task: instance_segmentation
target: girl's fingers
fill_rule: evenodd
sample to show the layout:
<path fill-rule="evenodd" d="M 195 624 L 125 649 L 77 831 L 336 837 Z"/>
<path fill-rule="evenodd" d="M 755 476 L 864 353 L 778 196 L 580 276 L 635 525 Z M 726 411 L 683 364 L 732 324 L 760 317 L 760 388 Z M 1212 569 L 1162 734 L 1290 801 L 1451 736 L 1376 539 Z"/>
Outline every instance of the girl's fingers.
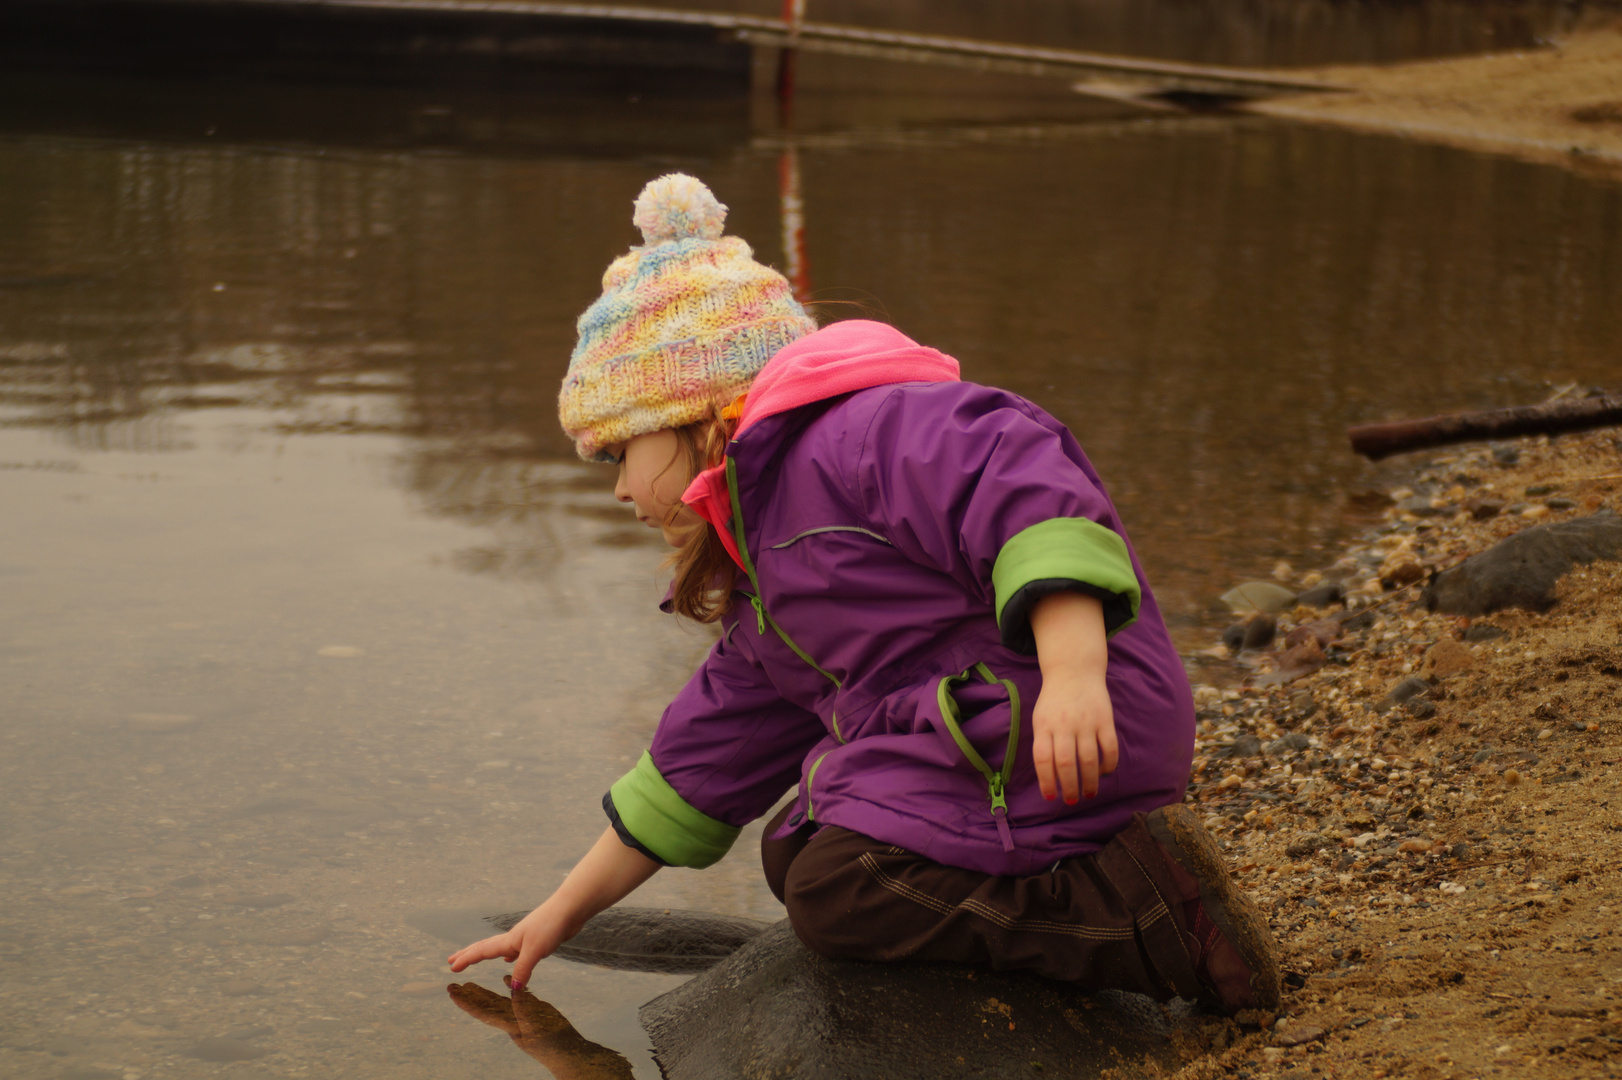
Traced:
<path fill-rule="evenodd" d="M 530 938 L 524 945 L 514 964 L 510 985 L 515 992 L 524 990 L 527 986 L 534 968 L 543 957 L 543 949 L 536 938 Z"/>
<path fill-rule="evenodd" d="M 1101 773 L 1106 774 L 1113 773 L 1118 766 L 1119 758 L 1118 745 L 1112 720 L 1108 727 L 1100 733 L 1098 740 L 1101 762 Z"/>
<path fill-rule="evenodd" d="M 459 972 L 472 965 L 486 960 L 505 955 L 512 949 L 507 939 L 509 935 L 500 935 L 476 942 L 452 954 L 448 959 L 452 972 Z"/>
<path fill-rule="evenodd" d="M 1079 796 L 1076 751 L 1076 739 L 1066 737 L 1057 741 L 1055 749 L 1055 765 L 1059 784 L 1066 804 L 1076 804 Z"/>
<path fill-rule="evenodd" d="M 1033 741 L 1033 760 L 1041 793 L 1044 799 L 1050 801 L 1056 797 L 1057 791 L 1053 761 L 1053 743 L 1051 738 L 1044 735 L 1037 735 Z"/>
<path fill-rule="evenodd" d="M 1090 799 L 1096 797 L 1098 790 L 1099 766 L 1097 745 L 1092 741 L 1084 736 L 1079 741 L 1082 795 Z"/>

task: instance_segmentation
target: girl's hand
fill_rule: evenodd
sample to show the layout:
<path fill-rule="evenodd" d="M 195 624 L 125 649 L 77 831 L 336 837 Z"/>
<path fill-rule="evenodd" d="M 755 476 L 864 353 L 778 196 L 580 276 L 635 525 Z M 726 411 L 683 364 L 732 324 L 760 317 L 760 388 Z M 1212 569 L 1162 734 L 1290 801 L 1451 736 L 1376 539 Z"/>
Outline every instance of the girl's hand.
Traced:
<path fill-rule="evenodd" d="M 1078 797 L 1093 798 L 1097 794 L 1100 776 L 1113 772 L 1118 765 L 1118 750 L 1111 702 L 1102 675 L 1084 673 L 1069 677 L 1046 676 L 1033 713 L 1033 752 L 1039 785 L 1044 798 L 1052 801 L 1060 791 L 1066 804 L 1076 804 Z"/>
<path fill-rule="evenodd" d="M 480 940 L 452 954 L 447 960 L 456 973 L 474 964 L 499 957 L 513 963 L 511 982 L 515 992 L 526 988 L 535 965 L 578 932 L 592 916 L 623 899 L 660 869 L 660 865 L 620 841 L 613 827 L 607 829 L 546 902 L 531 912 L 508 932 Z"/>
<path fill-rule="evenodd" d="M 508 932 L 474 942 L 452 954 L 448 959 L 452 971 L 458 973 L 475 964 L 490 959 L 500 958 L 514 964 L 512 975 L 513 985 L 520 990 L 527 986 L 534 967 L 576 932 L 578 928 L 566 928 L 549 910 L 550 905 L 544 904 L 531 912 Z"/>
<path fill-rule="evenodd" d="M 1078 592 L 1062 592 L 1040 599 L 1032 609 L 1030 620 L 1044 682 L 1033 712 L 1033 756 L 1042 797 L 1051 801 L 1061 791 L 1067 804 L 1097 796 L 1099 777 L 1113 772 L 1119 760 L 1112 705 L 1106 685 L 1107 653 L 1101 601 Z"/>

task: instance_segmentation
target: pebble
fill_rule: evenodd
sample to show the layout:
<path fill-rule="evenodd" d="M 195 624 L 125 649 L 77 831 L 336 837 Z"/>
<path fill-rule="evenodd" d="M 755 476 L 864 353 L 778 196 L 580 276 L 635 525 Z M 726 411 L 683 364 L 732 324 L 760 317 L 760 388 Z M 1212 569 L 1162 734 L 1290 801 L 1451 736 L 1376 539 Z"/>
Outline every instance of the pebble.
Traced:
<path fill-rule="evenodd" d="M 129 730 L 150 733 L 167 733 L 193 726 L 198 722 L 198 717 L 188 714 L 139 713 L 130 715 L 126 720 L 126 726 Z"/>
<path fill-rule="evenodd" d="M 1415 839 L 1406 841 L 1399 845 L 1398 850 L 1403 853 L 1421 853 L 1431 851 L 1432 844 L 1428 841 Z"/>
<path fill-rule="evenodd" d="M 1553 734 L 1553 729 L 1545 728 L 1538 732 L 1537 739 L 1540 741 L 1546 740 L 1552 738 Z"/>
<path fill-rule="evenodd" d="M 1497 464 L 1508 467 L 1519 463 L 1521 455 L 1519 448 L 1512 444 L 1494 444 L 1491 448 L 1492 457 Z"/>
<path fill-rule="evenodd" d="M 228 997 L 236 997 L 257 996 L 266 992 L 263 984 L 249 980 L 238 980 L 226 981 L 218 988 L 221 994 Z"/>
<path fill-rule="evenodd" d="M 317 944 L 330 936 L 331 930 L 320 926 L 268 932 L 259 938 L 264 944 L 290 946 L 305 946 Z"/>
<path fill-rule="evenodd" d="M 1521 773 L 1517 770 L 1512 768 L 1505 771 L 1502 778 L 1510 785 L 1515 785 L 1519 783 L 1521 779 Z"/>
<path fill-rule="evenodd" d="M 211 1062 L 224 1063 L 256 1059 L 267 1055 L 268 1051 L 255 1046 L 245 1040 L 227 1037 L 205 1038 L 187 1052 L 187 1056 Z"/>
<path fill-rule="evenodd" d="M 1304 1045 L 1324 1038 L 1325 1030 L 1321 1027 L 1313 1025 L 1297 1024 L 1291 1024 L 1281 1032 L 1275 1032 L 1274 1041 L 1280 1047 L 1291 1047 Z"/>
<path fill-rule="evenodd" d="M 400 992 L 409 996 L 428 996 L 442 991 L 445 983 L 433 981 L 412 981 L 400 986 Z"/>
<path fill-rule="evenodd" d="M 1345 588 L 1339 581 L 1325 581 L 1307 589 L 1296 597 L 1297 604 L 1315 608 L 1324 608 L 1343 603 L 1345 598 Z"/>
<path fill-rule="evenodd" d="M 1463 639 L 1466 642 L 1474 643 L 1498 639 L 1508 636 L 1505 630 L 1490 624 L 1476 624 L 1464 630 Z"/>
<path fill-rule="evenodd" d="M 1251 581 L 1240 585 L 1223 594 L 1221 600 L 1236 614 L 1246 614 L 1255 612 L 1274 613 L 1287 610 L 1294 606 L 1297 594 L 1273 582 Z"/>

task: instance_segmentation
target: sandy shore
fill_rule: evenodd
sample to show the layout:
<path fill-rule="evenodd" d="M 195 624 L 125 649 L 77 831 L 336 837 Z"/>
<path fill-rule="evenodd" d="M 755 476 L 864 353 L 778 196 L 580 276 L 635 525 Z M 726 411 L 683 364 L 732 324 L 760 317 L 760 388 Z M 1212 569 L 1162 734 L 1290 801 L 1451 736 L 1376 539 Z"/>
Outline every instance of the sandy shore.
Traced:
<path fill-rule="evenodd" d="M 1345 582 L 1346 605 L 1282 613 L 1277 644 L 1241 658 L 1253 684 L 1287 661 L 1283 639 L 1291 629 L 1339 616 L 1346 632 L 1327 647 L 1328 662 L 1312 674 L 1260 690 L 1196 686 L 1200 730 L 1191 800 L 1226 847 L 1242 881 L 1269 914 L 1286 956 L 1285 1018 L 1272 1031 L 1215 1033 L 1220 1051 L 1193 1062 L 1180 1076 L 1460 1077 L 1511 1076 L 1612 1077 L 1622 1075 L 1622 654 L 1622 562 L 1594 562 L 1568 573 L 1548 614 L 1508 610 L 1474 620 L 1430 614 L 1416 604 L 1419 584 L 1388 589 L 1379 581 L 1402 563 L 1418 563 L 1401 577 L 1444 568 L 1530 525 L 1622 508 L 1622 430 L 1555 439 L 1527 439 L 1496 456 L 1483 446 L 1429 454 L 1407 490 L 1394 490 L 1384 525 L 1324 572 Z M 1403 705 L 1388 705 L 1390 691 L 1418 676 L 1429 688 Z M 1279 568 L 1292 592 L 1317 580 Z"/>
<path fill-rule="evenodd" d="M 1253 111 L 1293 119 L 1349 126 L 1560 164 L 1622 178 L 1622 18 L 1610 16 L 1537 50 L 1383 66 L 1337 66 L 1293 72 L 1347 88 L 1352 92 L 1264 100 L 1249 106 Z"/>

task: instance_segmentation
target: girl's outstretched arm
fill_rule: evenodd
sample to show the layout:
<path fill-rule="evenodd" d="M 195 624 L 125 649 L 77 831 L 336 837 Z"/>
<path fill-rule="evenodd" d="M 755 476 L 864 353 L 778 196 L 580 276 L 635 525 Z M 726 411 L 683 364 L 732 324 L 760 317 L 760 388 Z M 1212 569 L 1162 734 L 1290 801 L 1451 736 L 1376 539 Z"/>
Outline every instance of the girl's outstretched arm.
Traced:
<path fill-rule="evenodd" d="M 1067 804 L 1097 795 L 1099 775 L 1113 772 L 1119 760 L 1111 700 L 1106 686 L 1107 646 L 1102 604 L 1096 597 L 1078 592 L 1061 592 L 1040 599 L 1029 617 L 1044 682 L 1033 713 L 1033 756 L 1042 795 L 1050 800 L 1061 791 Z"/>
<path fill-rule="evenodd" d="M 480 940 L 455 952 L 447 959 L 454 973 L 479 962 L 498 957 L 514 963 L 512 974 L 513 989 L 523 990 L 538 962 L 576 934 L 591 917 L 623 899 L 653 875 L 661 866 L 621 841 L 614 829 L 610 826 L 549 898 L 506 933 Z"/>

